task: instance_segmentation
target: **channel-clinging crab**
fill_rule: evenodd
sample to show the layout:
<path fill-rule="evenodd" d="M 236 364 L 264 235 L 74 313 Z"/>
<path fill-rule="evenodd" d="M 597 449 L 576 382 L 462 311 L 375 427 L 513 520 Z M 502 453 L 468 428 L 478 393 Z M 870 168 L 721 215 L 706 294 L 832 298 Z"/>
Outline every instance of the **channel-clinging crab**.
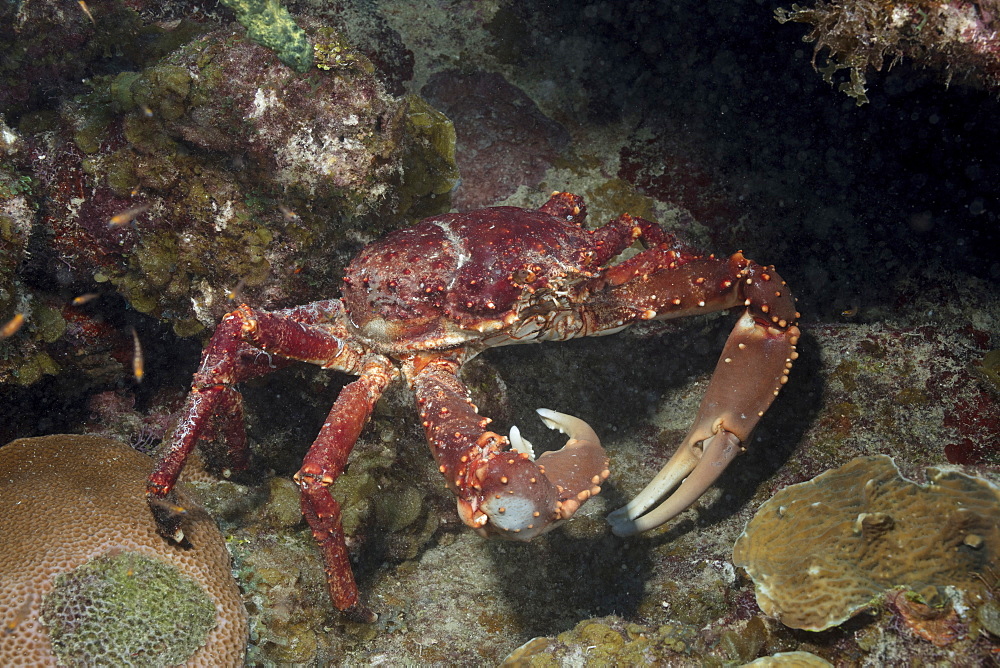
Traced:
<path fill-rule="evenodd" d="M 515 427 L 508 438 L 488 430 L 490 419 L 479 415 L 457 373 L 463 364 L 489 347 L 614 333 L 640 320 L 672 318 L 743 306 L 743 311 L 727 342 L 691 430 L 671 460 L 643 492 L 608 518 L 616 534 L 625 535 L 660 526 L 699 497 L 737 454 L 787 378 L 799 335 L 793 297 L 774 269 L 751 262 L 738 253 L 726 259 L 696 255 L 655 224 L 626 214 L 590 232 L 580 226 L 586 214 L 582 197 L 557 192 L 538 210 L 501 207 L 437 216 L 391 234 L 363 249 L 347 268 L 343 297 L 272 312 L 242 306 L 222 320 L 205 350 L 181 419 L 148 482 L 149 503 L 165 536 L 182 542 L 181 518 L 162 500 L 173 488 L 188 455 L 215 418 L 228 445 L 232 468 L 246 467 L 248 455 L 238 383 L 274 370 L 274 360 L 299 360 L 359 376 L 343 388 L 295 478 L 301 492 L 301 509 L 322 552 L 331 597 L 337 608 L 371 620 L 373 616 L 359 601 L 341 527 L 339 506 L 329 493 L 381 393 L 398 379 L 412 386 L 429 445 L 449 488 L 456 494 L 461 518 L 481 534 L 528 540 L 572 515 L 608 477 L 608 460 L 593 430 L 580 419 L 540 409 L 543 420 L 571 437 L 564 448 L 535 458 Z M 647 249 L 618 264 L 608 263 L 638 239 Z M 679 488 L 651 512 L 645 512 L 679 484 Z"/>

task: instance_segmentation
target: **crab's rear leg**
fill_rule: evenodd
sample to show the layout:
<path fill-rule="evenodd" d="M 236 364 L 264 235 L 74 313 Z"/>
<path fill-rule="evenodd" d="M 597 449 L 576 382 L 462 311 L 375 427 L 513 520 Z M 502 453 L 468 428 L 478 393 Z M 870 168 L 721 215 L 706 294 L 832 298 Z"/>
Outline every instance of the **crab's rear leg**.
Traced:
<path fill-rule="evenodd" d="M 180 543 L 186 542 L 180 526 L 184 510 L 163 500 L 174 487 L 187 457 L 214 417 L 221 421 L 221 431 L 229 446 L 231 466 L 246 465 L 247 453 L 240 394 L 233 385 L 287 365 L 290 360 L 300 360 L 351 373 L 361 373 L 361 378 L 344 388 L 320 434 L 307 455 L 304 464 L 296 478 L 302 490 L 302 509 L 319 544 L 327 571 L 329 592 L 337 607 L 370 619 L 372 614 L 357 604 L 357 591 L 349 563 L 339 519 L 339 507 L 326 489 L 341 472 L 358 435 L 380 394 L 395 372 L 385 358 L 366 359 L 359 347 L 349 344 L 341 303 L 334 299 L 276 312 L 259 311 L 243 306 L 223 319 L 204 352 L 180 422 L 172 435 L 169 446 L 147 480 L 147 497 L 162 534 Z"/>
<path fill-rule="evenodd" d="M 318 357 L 349 373 L 356 364 L 357 353 L 343 344 L 345 336 L 337 324 L 342 316 L 342 306 L 338 300 L 326 300 L 282 311 L 270 312 L 254 310 L 245 305 L 224 317 L 204 350 L 179 422 L 169 438 L 169 443 L 147 480 L 147 495 L 164 535 L 171 539 L 179 528 L 167 505 L 156 503 L 173 489 L 188 457 L 200 439 L 209 436 L 214 418 L 217 434 L 227 445 L 230 468 L 238 470 L 246 467 L 248 460 L 241 394 L 234 388 L 237 383 L 267 374 L 288 365 L 293 358 L 311 362 Z M 168 525 L 174 525 L 170 531 L 164 531 Z"/>
<path fill-rule="evenodd" d="M 673 318 L 740 306 L 745 308 L 728 339 L 700 407 L 695 423 L 673 457 L 651 483 L 628 504 L 610 515 L 608 519 L 617 535 L 628 535 L 655 528 L 680 513 L 706 491 L 749 440 L 752 431 L 785 382 L 794 359 L 800 330 L 794 324 L 798 316 L 792 295 L 773 267 L 763 267 L 736 254 L 726 260 L 688 256 L 656 247 L 608 270 L 602 278 L 604 285 L 590 306 L 601 327 L 612 329 L 640 320 Z"/>
<path fill-rule="evenodd" d="M 231 469 L 240 470 L 247 466 L 248 457 L 241 396 L 234 386 L 238 382 L 264 374 L 288 364 L 284 360 L 274 359 L 254 348 L 243 339 L 244 316 L 238 311 L 225 316 L 203 352 L 200 365 L 194 376 L 179 422 L 170 437 L 168 447 L 161 455 L 147 481 L 147 499 L 162 536 L 181 544 L 187 544 L 181 525 L 184 509 L 163 500 L 170 494 L 189 456 L 201 438 L 207 437 L 213 432 L 225 442 L 228 452 L 228 464 Z"/>
<path fill-rule="evenodd" d="M 456 376 L 458 364 L 444 357 L 406 368 L 415 391 L 422 421 L 430 447 L 448 486 L 457 495 L 459 513 L 464 522 L 482 534 L 527 541 L 573 515 L 583 502 L 600 492 L 600 486 L 608 475 L 608 460 L 593 430 L 582 420 L 553 411 L 538 410 L 546 424 L 569 435 L 569 441 L 561 450 L 545 453 L 536 460 L 529 444 L 512 428 L 513 450 L 509 439 L 486 429 L 491 420 L 478 414 L 463 383 Z"/>

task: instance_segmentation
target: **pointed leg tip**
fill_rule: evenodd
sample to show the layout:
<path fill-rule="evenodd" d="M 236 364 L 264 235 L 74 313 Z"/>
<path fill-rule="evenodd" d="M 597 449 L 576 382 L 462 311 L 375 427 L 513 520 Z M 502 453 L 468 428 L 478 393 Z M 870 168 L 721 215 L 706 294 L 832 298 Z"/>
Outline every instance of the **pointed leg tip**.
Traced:
<path fill-rule="evenodd" d="M 379 616 L 369 608 L 361 603 L 358 603 L 353 606 L 342 611 L 345 617 L 351 621 L 356 623 L 367 624 L 373 624 L 378 620 Z"/>
<path fill-rule="evenodd" d="M 635 535 L 637 531 L 633 520 L 630 516 L 628 506 L 624 506 L 608 514 L 606 520 L 611 528 L 614 535 L 621 537 L 625 537 Z"/>
<path fill-rule="evenodd" d="M 551 429 L 555 429 L 565 433 L 565 431 L 561 425 L 565 422 L 564 418 L 572 417 L 553 410 L 545 408 L 537 408 L 536 411 L 546 426 Z"/>
<path fill-rule="evenodd" d="M 611 523 L 611 528 L 612 534 L 618 537 L 623 538 L 634 536 L 639 533 L 627 525 L 620 525 Z"/>

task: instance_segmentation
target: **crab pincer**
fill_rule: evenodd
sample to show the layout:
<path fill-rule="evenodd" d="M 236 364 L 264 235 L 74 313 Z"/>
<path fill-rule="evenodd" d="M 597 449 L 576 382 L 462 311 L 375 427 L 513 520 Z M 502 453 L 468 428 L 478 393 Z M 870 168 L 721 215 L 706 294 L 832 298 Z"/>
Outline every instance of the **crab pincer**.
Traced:
<path fill-rule="evenodd" d="M 484 536 L 496 536 L 514 540 L 526 541 L 553 528 L 573 515 L 586 500 L 599 493 L 609 474 L 607 456 L 592 428 L 583 420 L 547 409 L 537 410 L 546 425 L 567 434 L 570 440 L 559 450 L 544 453 L 536 459 L 531 445 L 514 426 L 509 439 L 485 429 L 491 420 L 478 414 L 464 386 L 454 375 L 453 366 L 440 361 L 419 372 L 413 380 L 428 442 L 448 485 L 456 495 L 459 515 L 465 523 Z"/>

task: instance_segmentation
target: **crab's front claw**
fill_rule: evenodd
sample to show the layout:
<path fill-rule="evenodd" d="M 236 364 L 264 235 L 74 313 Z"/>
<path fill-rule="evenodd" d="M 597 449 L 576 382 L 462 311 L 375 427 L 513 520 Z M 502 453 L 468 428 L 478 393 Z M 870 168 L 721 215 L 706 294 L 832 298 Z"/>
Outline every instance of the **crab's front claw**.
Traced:
<path fill-rule="evenodd" d="M 684 510 L 706 492 L 728 465 L 742 451 L 740 439 L 721 427 L 717 433 L 701 441 L 683 444 L 659 473 L 640 494 L 628 504 L 610 514 L 607 519 L 614 533 L 619 536 L 628 536 L 660 526 Z M 650 512 L 645 511 L 679 485 L 676 491 Z"/>
<path fill-rule="evenodd" d="M 495 536 L 524 541 L 551 529 L 555 524 L 572 516 L 586 500 L 600 492 L 600 486 L 608 476 L 608 459 L 594 431 L 582 419 L 540 408 L 539 413 L 546 425 L 570 435 L 563 449 L 542 454 L 536 460 L 530 444 L 513 427 L 509 439 L 486 429 L 491 420 L 480 415 L 470 399 L 468 389 L 455 375 L 459 365 L 449 358 L 439 358 L 404 370 L 413 385 L 429 445 L 449 488 L 456 494 L 461 520 L 484 536 Z"/>
<path fill-rule="evenodd" d="M 545 452 L 535 460 L 531 444 L 521 436 L 517 427 L 512 427 L 509 438 L 512 450 L 501 450 L 494 453 L 481 469 L 482 480 L 477 494 L 458 500 L 459 512 L 465 522 L 484 535 L 526 541 L 557 526 L 560 522 L 569 518 L 590 498 L 600 493 L 602 484 L 609 474 L 607 457 L 594 430 L 581 419 L 547 409 L 537 409 L 546 426 L 566 433 L 570 438 L 561 450 Z"/>
<path fill-rule="evenodd" d="M 799 336 L 798 328 L 786 323 L 782 326 L 756 318 L 748 309 L 738 321 L 726 344 L 691 430 L 675 454 L 657 476 L 627 505 L 608 516 L 615 535 L 626 536 L 658 527 L 677 515 L 701 496 L 721 474 L 726 467 L 743 449 L 757 423 L 777 395 L 797 354 L 795 349 Z"/>

